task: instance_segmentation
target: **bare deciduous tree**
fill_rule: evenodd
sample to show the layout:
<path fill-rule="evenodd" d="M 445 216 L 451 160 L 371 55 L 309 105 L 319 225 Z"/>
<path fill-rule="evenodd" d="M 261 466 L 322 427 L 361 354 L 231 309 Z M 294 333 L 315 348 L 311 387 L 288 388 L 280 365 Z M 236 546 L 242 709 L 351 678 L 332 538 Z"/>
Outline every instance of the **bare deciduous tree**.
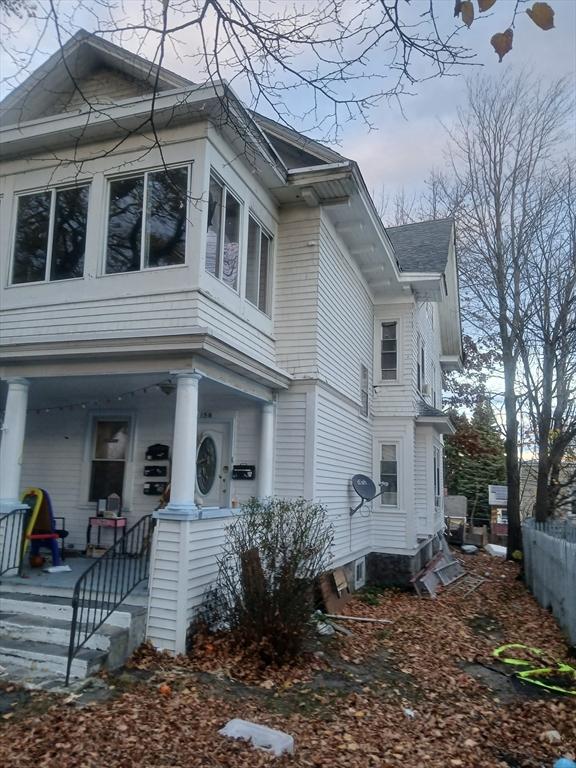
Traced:
<path fill-rule="evenodd" d="M 460 247 L 461 285 L 467 322 L 482 336 L 494 339 L 502 355 L 508 488 L 509 554 L 521 548 L 519 481 L 518 419 L 519 401 L 518 381 L 523 377 L 519 365 L 531 309 L 531 299 L 526 278 L 530 273 L 530 261 L 543 223 L 536 202 L 543 173 L 553 165 L 555 152 L 564 137 L 570 106 L 570 89 L 563 79 L 546 88 L 521 74 L 512 80 L 490 80 L 482 78 L 469 85 L 467 106 L 460 112 L 457 125 L 451 132 L 452 169 L 458 188 L 465 191 L 458 206 L 458 224 Z"/>

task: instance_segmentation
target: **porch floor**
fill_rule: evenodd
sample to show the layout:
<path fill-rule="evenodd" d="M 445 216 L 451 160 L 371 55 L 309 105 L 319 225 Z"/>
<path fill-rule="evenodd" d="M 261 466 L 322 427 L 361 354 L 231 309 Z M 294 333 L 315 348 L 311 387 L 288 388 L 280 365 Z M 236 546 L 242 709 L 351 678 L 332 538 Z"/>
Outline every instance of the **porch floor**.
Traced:
<path fill-rule="evenodd" d="M 83 556 L 67 557 L 62 564 L 70 567 L 71 571 L 53 573 L 49 573 L 41 568 L 35 568 L 25 567 L 21 576 L 0 576 L 0 591 L 25 593 L 38 595 L 71 597 L 76 583 L 82 574 L 86 572 L 89 567 L 95 563 L 96 559 Z M 140 605 L 146 604 L 147 599 L 147 580 L 139 584 L 126 599 L 127 604 Z"/>

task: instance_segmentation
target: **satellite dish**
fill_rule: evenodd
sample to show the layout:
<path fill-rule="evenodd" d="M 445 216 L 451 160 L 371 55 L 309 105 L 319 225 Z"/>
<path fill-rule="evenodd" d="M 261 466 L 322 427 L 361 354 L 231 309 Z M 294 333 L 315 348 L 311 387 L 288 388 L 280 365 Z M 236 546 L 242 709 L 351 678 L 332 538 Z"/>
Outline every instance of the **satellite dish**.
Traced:
<path fill-rule="evenodd" d="M 363 501 L 368 501 L 372 499 L 376 496 L 376 488 L 374 483 L 370 477 L 361 474 L 353 475 L 352 481 L 352 485 L 356 493 L 361 497 Z"/>

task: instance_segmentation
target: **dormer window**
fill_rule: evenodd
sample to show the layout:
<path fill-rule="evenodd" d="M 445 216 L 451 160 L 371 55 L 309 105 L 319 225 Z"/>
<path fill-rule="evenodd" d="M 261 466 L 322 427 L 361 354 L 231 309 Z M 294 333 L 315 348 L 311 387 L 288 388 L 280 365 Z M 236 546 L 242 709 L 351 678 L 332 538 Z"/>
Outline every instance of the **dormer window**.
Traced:
<path fill-rule="evenodd" d="M 239 269 L 241 204 L 231 191 L 212 173 L 210 180 L 205 261 L 205 270 L 232 288 L 237 291 Z"/>
<path fill-rule="evenodd" d="M 85 185 L 63 189 L 56 189 L 18 196 L 18 202 L 12 277 L 11 284 L 34 283 L 83 277 L 89 187 Z"/>
<path fill-rule="evenodd" d="M 111 181 L 108 220 L 106 264 L 106 273 L 121 273 L 184 264 L 187 214 L 188 167 L 156 171 L 152 171 Z"/>

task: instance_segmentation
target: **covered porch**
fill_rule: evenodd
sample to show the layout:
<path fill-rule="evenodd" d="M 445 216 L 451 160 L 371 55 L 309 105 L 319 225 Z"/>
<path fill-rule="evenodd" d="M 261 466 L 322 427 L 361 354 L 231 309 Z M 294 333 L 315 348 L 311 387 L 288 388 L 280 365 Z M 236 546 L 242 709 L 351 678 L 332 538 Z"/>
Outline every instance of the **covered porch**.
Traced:
<path fill-rule="evenodd" d="M 54 516 L 63 519 L 67 562 L 76 573 L 87 553 L 98 554 L 145 516 L 156 512 L 169 484 L 169 505 L 161 514 L 197 520 L 226 518 L 249 497 L 271 495 L 273 482 L 274 408 L 273 389 L 238 373 L 197 357 L 189 369 L 127 372 L 115 360 L 104 374 L 61 365 L 50 375 L 10 376 L 3 380 L 5 415 L 0 461 L 2 515 L 16 505 L 27 487 L 45 488 L 51 498 Z M 52 585 L 71 582 L 70 574 L 46 574 L 25 564 L 30 583 Z M 121 498 L 118 520 L 100 518 L 105 499 L 113 492 Z"/>

